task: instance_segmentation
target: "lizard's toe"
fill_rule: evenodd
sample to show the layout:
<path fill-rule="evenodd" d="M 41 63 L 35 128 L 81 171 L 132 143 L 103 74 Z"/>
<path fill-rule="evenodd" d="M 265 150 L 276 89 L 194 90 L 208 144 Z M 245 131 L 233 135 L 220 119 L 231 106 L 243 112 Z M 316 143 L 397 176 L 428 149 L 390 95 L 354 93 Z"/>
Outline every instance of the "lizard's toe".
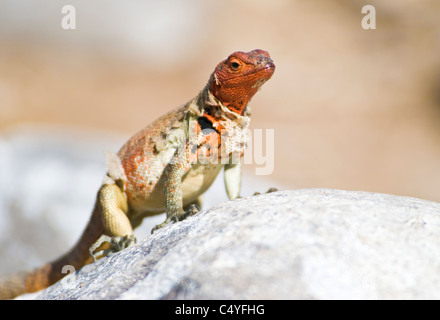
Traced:
<path fill-rule="evenodd" d="M 163 228 L 164 227 L 173 221 L 172 219 L 167 218 L 164 222 L 153 227 L 151 231 L 152 234 L 159 229 Z"/>
<path fill-rule="evenodd" d="M 100 258 L 104 257 L 122 250 L 137 242 L 135 237 L 132 233 L 131 235 L 109 237 L 108 235 L 102 235 L 89 249 L 89 251 L 94 260 L 95 261 Z M 96 251 L 96 250 L 100 248 L 104 243 L 107 243 L 109 247 L 108 248 Z"/>
<path fill-rule="evenodd" d="M 162 228 L 171 223 L 181 221 L 199 212 L 200 208 L 195 204 L 191 204 L 187 210 L 186 211 L 182 211 L 179 215 L 175 215 L 170 217 L 167 217 L 165 221 L 163 223 L 159 224 L 154 227 L 153 228 L 151 232 L 152 234 L 159 229 Z"/>
<path fill-rule="evenodd" d="M 270 193 L 278 191 L 278 189 L 273 187 L 269 188 L 265 193 Z M 255 192 L 253 195 L 253 196 L 260 195 L 262 194 L 259 192 Z"/>
<path fill-rule="evenodd" d="M 194 215 L 200 211 L 200 207 L 195 204 L 191 204 L 188 209 L 188 210 L 184 211 L 186 212 L 178 218 L 178 221 L 181 221 L 193 215 Z"/>

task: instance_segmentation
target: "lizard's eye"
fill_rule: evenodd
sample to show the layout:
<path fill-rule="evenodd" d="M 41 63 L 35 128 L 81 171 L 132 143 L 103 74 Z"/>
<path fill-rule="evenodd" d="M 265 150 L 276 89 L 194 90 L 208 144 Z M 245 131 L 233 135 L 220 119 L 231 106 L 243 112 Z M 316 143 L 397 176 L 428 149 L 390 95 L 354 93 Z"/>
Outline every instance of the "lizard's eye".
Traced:
<path fill-rule="evenodd" d="M 237 60 L 235 59 L 233 60 L 232 60 L 230 64 L 231 68 L 235 71 L 239 69 L 241 67 L 241 63 Z"/>

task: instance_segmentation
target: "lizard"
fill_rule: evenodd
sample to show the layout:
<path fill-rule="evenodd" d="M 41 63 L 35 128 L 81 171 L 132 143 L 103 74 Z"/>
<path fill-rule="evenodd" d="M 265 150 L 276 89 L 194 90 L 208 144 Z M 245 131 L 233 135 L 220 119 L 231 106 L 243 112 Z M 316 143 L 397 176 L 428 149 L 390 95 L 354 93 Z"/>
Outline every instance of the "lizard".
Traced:
<path fill-rule="evenodd" d="M 110 152 L 106 152 L 108 169 L 96 197 L 95 205 L 88 223 L 80 238 L 70 251 L 59 258 L 34 270 L 0 277 L 0 298 L 9 299 L 23 293 L 38 291 L 58 281 L 65 275 L 62 271 L 64 266 L 72 266 L 76 270 L 93 261 L 129 246 L 135 242 L 133 231 L 141 222 L 144 217 L 166 212 L 166 218 L 164 222 L 154 227 L 152 233 L 168 224 L 180 221 L 198 212 L 201 204 L 201 196 L 211 185 L 221 170 L 224 169 L 224 181 L 228 198 L 232 200 L 240 197 L 241 181 L 241 158 L 246 147 L 250 115 L 248 103 L 265 82 L 271 78 L 276 67 L 268 52 L 260 49 L 248 52 L 236 51 L 217 65 L 206 85 L 197 96 L 185 104 L 167 113 L 130 138 L 116 154 Z"/>

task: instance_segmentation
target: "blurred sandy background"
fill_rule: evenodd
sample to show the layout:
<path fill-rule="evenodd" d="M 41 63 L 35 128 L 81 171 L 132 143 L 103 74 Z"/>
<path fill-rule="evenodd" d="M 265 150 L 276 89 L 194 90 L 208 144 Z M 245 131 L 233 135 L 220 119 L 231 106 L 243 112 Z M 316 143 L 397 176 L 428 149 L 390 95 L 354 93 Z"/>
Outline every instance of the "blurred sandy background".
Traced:
<path fill-rule="evenodd" d="M 440 2 L 436 0 L 325 0 L 303 1 L 299 0 L 185 1 L 174 0 L 158 1 L 74 0 L 64 1 L 0 0 L 0 135 L 10 133 L 14 128 L 38 124 L 49 127 L 66 128 L 77 127 L 86 132 L 116 133 L 125 139 L 163 113 L 186 102 L 202 89 L 216 64 L 235 50 L 249 51 L 258 47 L 269 51 L 277 66 L 275 75 L 252 100 L 252 128 L 275 129 L 275 171 L 269 178 L 285 188 L 304 188 L 321 187 L 389 193 L 440 201 Z M 376 6 L 377 30 L 363 30 L 361 8 L 368 4 Z M 73 5 L 76 9 L 76 30 L 62 30 L 61 24 L 63 4 Z M 76 143 L 89 140 L 85 134 Z"/>
<path fill-rule="evenodd" d="M 22 123 L 47 123 L 113 130 L 129 135 L 166 111 L 187 101 L 203 87 L 215 65 L 232 51 L 262 48 L 269 51 L 277 65 L 276 75 L 252 101 L 254 128 L 275 128 L 275 177 L 293 188 L 325 187 L 374 191 L 413 196 L 440 201 L 440 2 L 435 0 L 373 1 L 346 0 L 284 1 L 112 1 L 44 1 L 3 1 L 0 6 L 0 128 L 4 129 Z M 61 8 L 65 3 L 76 7 L 77 30 L 61 29 Z M 361 29 L 362 5 L 374 4 L 377 14 L 377 30 Z"/>

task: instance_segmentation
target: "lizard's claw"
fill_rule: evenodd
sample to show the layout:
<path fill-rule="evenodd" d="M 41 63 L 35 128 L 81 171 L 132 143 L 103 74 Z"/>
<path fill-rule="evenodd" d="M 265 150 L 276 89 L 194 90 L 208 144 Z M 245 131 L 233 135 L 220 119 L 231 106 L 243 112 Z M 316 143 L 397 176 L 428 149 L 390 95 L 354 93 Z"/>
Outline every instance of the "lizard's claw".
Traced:
<path fill-rule="evenodd" d="M 192 216 L 200 211 L 200 207 L 195 204 L 191 204 L 188 209 L 189 210 L 186 210 L 184 214 L 179 217 L 178 217 L 177 221 L 181 221 L 191 216 Z"/>
<path fill-rule="evenodd" d="M 95 262 L 99 258 L 107 256 L 111 254 L 122 250 L 135 243 L 136 243 L 136 239 L 134 235 L 118 236 L 111 237 L 103 234 L 89 249 L 89 251 Z M 107 243 L 111 246 L 106 249 L 100 250 L 95 252 L 103 243 Z"/>
<path fill-rule="evenodd" d="M 269 190 L 264 193 L 270 193 L 278 191 L 278 189 L 273 187 L 272 187 L 268 189 Z M 255 196 L 255 195 L 259 195 L 262 193 L 258 192 L 256 192 L 252 195 Z"/>
<path fill-rule="evenodd" d="M 152 234 L 159 229 L 162 228 L 168 224 L 173 220 L 171 219 L 167 218 L 164 222 L 153 227 L 153 229 L 151 231 Z"/>
<path fill-rule="evenodd" d="M 166 220 L 162 223 L 157 225 L 152 229 L 151 233 L 153 233 L 159 229 L 173 222 L 176 222 L 181 221 L 199 212 L 200 208 L 195 204 L 191 204 L 188 209 L 189 210 L 183 211 L 182 212 L 182 213 L 178 215 L 174 215 L 170 217 L 167 216 Z"/>

